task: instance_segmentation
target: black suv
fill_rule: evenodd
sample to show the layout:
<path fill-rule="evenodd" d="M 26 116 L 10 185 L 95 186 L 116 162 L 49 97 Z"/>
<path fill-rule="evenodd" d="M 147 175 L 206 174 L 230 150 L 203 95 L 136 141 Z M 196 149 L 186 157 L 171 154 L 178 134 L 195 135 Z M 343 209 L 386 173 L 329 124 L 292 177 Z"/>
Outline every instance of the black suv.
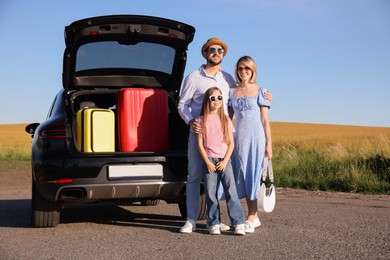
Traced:
<path fill-rule="evenodd" d="M 186 218 L 185 193 L 185 186 L 187 174 L 187 149 L 188 127 L 179 116 L 177 109 L 177 103 L 187 57 L 187 48 L 193 39 L 195 30 L 192 26 L 176 21 L 155 17 L 131 15 L 117 15 L 90 18 L 77 21 L 65 27 L 65 40 L 66 46 L 63 58 L 63 88 L 59 90 L 50 108 L 46 121 L 28 125 L 25 130 L 33 136 L 32 147 L 32 226 L 37 227 L 53 227 L 59 224 L 61 209 L 76 204 L 100 201 L 107 201 L 119 203 L 140 202 L 144 205 L 157 205 L 160 199 L 170 203 L 178 203 L 181 215 Z M 122 122 L 129 116 L 120 112 L 125 107 L 132 113 L 138 113 L 138 117 L 149 117 L 143 112 L 145 100 L 128 99 L 126 104 L 118 104 L 119 96 L 123 89 L 129 89 L 137 91 L 153 90 L 166 96 L 164 102 L 156 104 L 148 96 L 148 106 L 163 115 L 161 121 L 167 121 L 162 126 L 150 125 L 124 127 Z M 142 149 L 123 149 L 123 135 L 129 135 L 136 139 L 144 134 L 143 139 L 152 140 L 161 133 L 165 133 L 165 143 L 153 150 L 153 146 Z M 97 118 L 85 124 L 80 112 L 86 110 L 105 112 L 111 121 Z M 202 191 L 199 219 L 205 219 L 205 210 L 204 195 Z M 107 137 L 109 148 L 92 148 Z M 84 138 L 91 138 L 88 150 L 81 143 Z M 130 124 L 142 124 L 133 118 Z"/>

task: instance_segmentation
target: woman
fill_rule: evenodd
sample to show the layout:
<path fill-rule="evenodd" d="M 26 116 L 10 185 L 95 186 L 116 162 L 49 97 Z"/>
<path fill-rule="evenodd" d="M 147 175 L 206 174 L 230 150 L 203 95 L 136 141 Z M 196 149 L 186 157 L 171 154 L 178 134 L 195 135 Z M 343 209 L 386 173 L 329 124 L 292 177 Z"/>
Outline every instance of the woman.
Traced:
<path fill-rule="evenodd" d="M 265 97 L 266 89 L 256 85 L 256 80 L 257 70 L 255 61 L 250 56 L 243 56 L 237 61 L 235 69 L 235 75 L 237 83 L 237 87 L 232 90 L 230 94 L 229 111 L 231 116 L 235 115 L 236 123 L 236 131 L 234 139 L 235 147 L 232 159 L 239 198 L 246 197 L 248 212 L 245 233 L 253 233 L 256 227 L 260 226 L 261 223 L 257 215 L 257 199 L 259 191 L 262 169 L 262 164 L 265 153 L 270 160 L 272 157 L 272 144 L 270 124 L 268 118 L 268 112 L 270 107 L 270 103 Z"/>

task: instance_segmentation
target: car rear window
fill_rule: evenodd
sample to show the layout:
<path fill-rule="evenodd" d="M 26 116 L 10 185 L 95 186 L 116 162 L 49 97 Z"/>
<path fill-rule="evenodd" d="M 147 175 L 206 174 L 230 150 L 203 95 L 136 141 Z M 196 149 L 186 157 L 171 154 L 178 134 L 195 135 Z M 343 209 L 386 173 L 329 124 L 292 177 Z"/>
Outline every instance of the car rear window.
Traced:
<path fill-rule="evenodd" d="M 87 70 L 100 69 L 116 69 L 136 69 L 156 71 L 171 74 L 174 62 L 175 53 L 175 49 L 168 46 L 154 43 L 144 42 L 140 42 L 134 45 L 122 44 L 111 41 L 105 41 L 103 42 L 96 42 L 90 43 L 80 46 L 77 52 L 76 65 L 76 72 Z"/>

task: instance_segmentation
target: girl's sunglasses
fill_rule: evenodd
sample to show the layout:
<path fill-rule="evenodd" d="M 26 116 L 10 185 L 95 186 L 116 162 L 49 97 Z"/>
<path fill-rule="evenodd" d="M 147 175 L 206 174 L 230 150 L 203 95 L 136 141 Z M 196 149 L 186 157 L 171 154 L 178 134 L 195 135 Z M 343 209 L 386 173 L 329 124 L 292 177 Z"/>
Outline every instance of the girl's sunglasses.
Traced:
<path fill-rule="evenodd" d="M 223 100 L 223 96 L 221 95 L 217 96 L 209 96 L 209 100 L 212 101 L 216 101 L 216 100 L 220 101 Z"/>

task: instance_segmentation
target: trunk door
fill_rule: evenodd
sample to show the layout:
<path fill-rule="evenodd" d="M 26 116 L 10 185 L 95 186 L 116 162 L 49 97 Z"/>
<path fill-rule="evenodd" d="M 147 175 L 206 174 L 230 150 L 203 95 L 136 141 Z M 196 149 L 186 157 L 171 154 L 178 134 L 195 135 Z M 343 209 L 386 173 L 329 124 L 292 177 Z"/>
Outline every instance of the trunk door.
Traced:
<path fill-rule="evenodd" d="M 178 93 L 183 77 L 187 56 L 187 49 L 189 44 L 193 39 L 195 32 L 194 27 L 180 22 L 156 17 L 128 15 L 121 15 L 117 16 L 104 16 L 85 19 L 74 22 L 65 28 L 65 38 L 66 48 L 64 53 L 63 76 L 63 88 L 67 91 L 86 89 L 118 89 L 126 87 L 143 87 L 162 88 L 171 93 Z"/>

